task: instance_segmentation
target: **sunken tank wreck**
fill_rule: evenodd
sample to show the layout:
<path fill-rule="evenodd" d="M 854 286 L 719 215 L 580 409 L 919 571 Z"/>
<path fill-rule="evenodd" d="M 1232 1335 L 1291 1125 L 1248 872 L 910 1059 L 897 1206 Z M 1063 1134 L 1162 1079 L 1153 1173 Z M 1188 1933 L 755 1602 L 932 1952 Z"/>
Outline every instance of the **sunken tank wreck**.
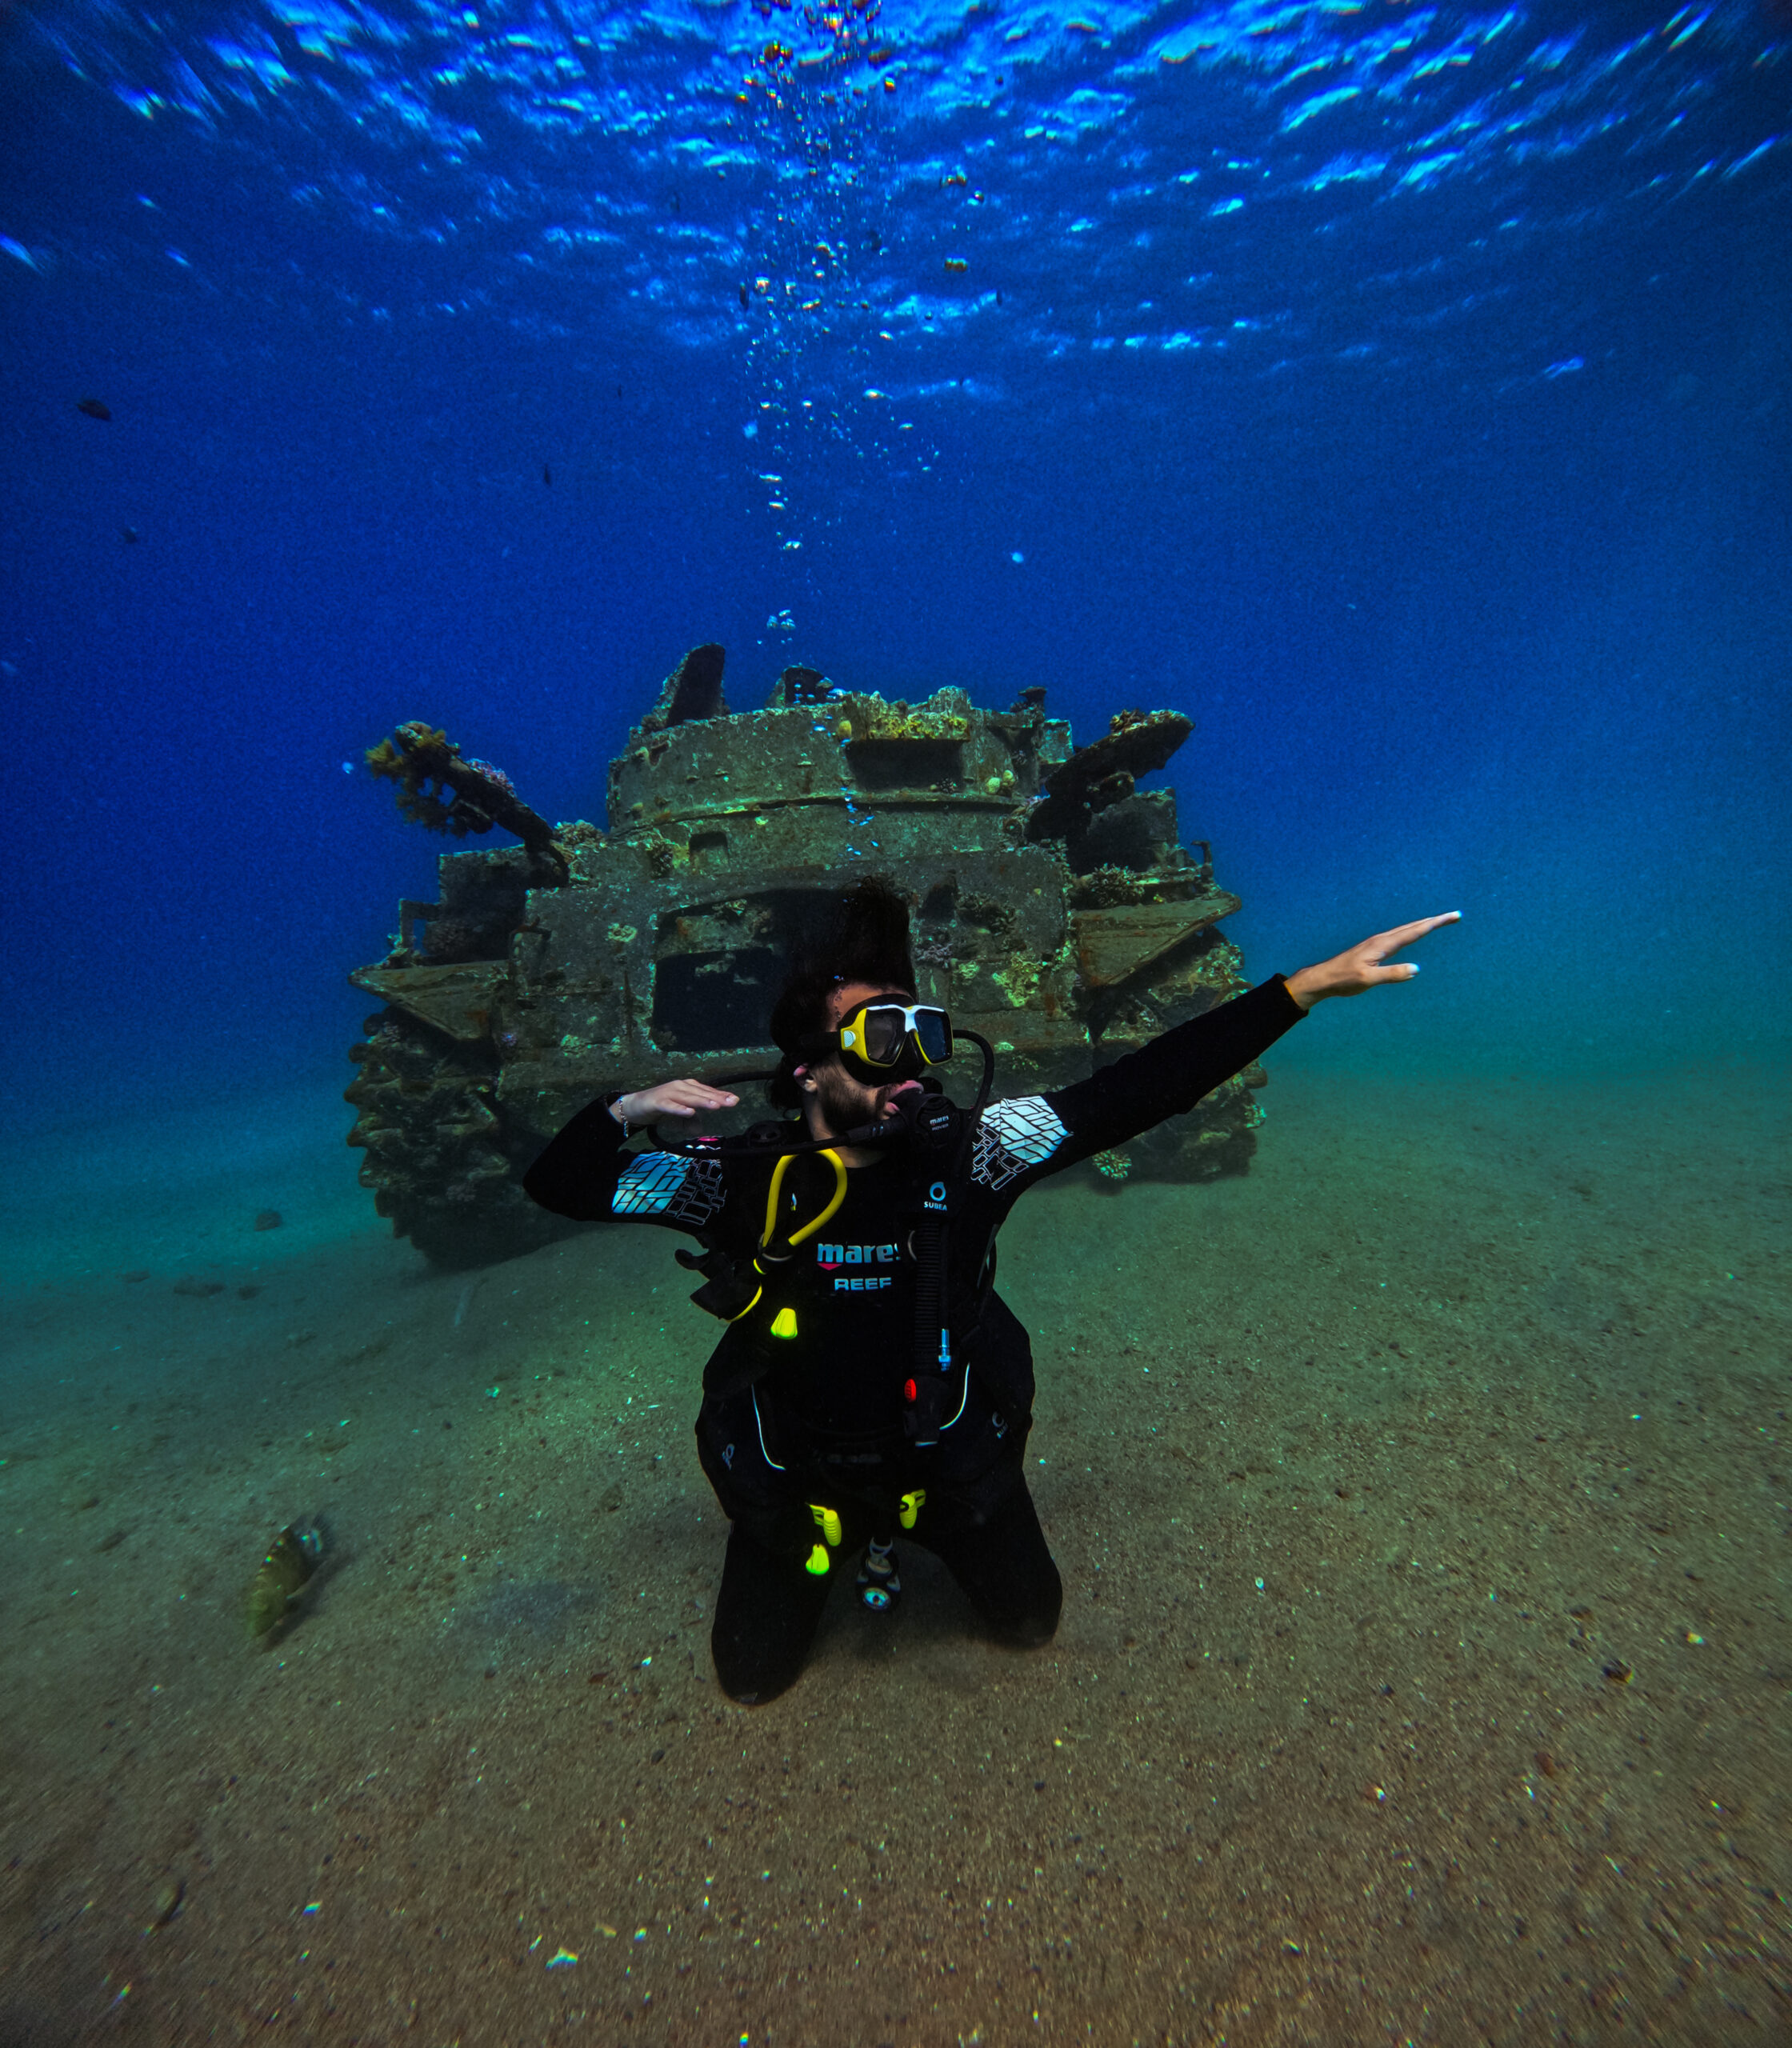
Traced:
<path fill-rule="evenodd" d="M 1245 987 L 1241 952 L 1218 928 L 1239 900 L 1215 886 L 1208 846 L 1181 843 L 1174 791 L 1134 784 L 1170 761 L 1193 728 L 1179 712 L 1121 711 L 1106 734 L 1080 749 L 1034 688 L 1006 711 L 982 710 L 955 687 L 910 704 L 837 686 L 812 668 L 786 667 L 762 710 L 731 714 L 722 694 L 723 650 L 710 645 L 687 654 L 608 770 L 608 830 L 578 822 L 553 827 L 518 799 L 507 778 L 425 725 L 405 726 L 366 756 L 410 818 L 460 838 L 503 827 L 522 843 L 442 856 L 439 902 L 403 902 L 393 951 L 350 979 L 386 1006 L 366 1021 L 346 1098 L 359 1112 L 350 1138 L 379 1212 L 437 1264 L 470 1265 L 532 1248 L 570 1228 L 528 1202 L 519 1175 L 562 1122 L 604 1089 L 692 1074 L 707 1080 L 776 1063 L 765 1027 L 792 939 L 826 898 L 859 874 L 886 875 L 910 902 L 921 998 L 941 1003 L 996 1046 L 1000 1094 L 1061 1086 Z M 1244 1170 L 1254 1146 L 1256 1066 L 1178 1118 L 1094 1163 L 1104 1174 L 1195 1180 Z M 718 1129 L 741 1129 L 765 1114 L 750 1090 Z"/>

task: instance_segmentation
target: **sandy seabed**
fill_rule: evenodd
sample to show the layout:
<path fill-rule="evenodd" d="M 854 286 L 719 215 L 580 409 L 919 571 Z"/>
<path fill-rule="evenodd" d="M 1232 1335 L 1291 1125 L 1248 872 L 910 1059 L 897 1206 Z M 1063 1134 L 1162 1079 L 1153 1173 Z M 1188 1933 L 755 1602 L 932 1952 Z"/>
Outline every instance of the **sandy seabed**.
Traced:
<path fill-rule="evenodd" d="M 690 1428 L 710 1334 L 661 1234 L 606 1230 L 476 1274 L 434 1274 L 366 1214 L 330 1113 L 245 1119 L 227 1157 L 150 1124 L 16 1158 L 9 1173 L 0 1478 L 8 1567 L 0 1582 L 0 2044 L 214 2041 L 806 2044 L 1774 2042 L 1792 2040 L 1792 1868 L 1786 1076 L 1707 1069 L 1590 1082 L 1281 1073 L 1250 1176 L 1204 1189 L 1066 1180 L 1024 1201 L 1003 1237 L 1003 1290 L 1034 1334 L 1041 1387 L 1028 1469 L 1067 1593 L 1057 1641 L 1030 1655 L 990 1647 L 940 1567 L 911 1548 L 896 1615 L 862 1614 L 842 1586 L 800 1685 L 756 1710 L 718 1694 L 706 1639 L 726 1530 L 698 1469 Z M 250 1646 L 242 1595 L 274 1532 L 317 1514 L 330 1554 L 276 1646 Z"/>

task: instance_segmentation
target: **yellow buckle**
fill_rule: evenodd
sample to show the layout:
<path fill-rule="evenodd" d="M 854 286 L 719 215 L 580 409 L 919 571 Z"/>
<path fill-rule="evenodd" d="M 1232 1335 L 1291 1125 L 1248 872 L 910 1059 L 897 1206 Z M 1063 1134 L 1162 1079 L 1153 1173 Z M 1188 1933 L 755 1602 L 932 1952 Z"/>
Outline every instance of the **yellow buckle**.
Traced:
<path fill-rule="evenodd" d="M 904 1494 L 901 1498 L 899 1519 L 901 1526 L 904 1530 L 912 1530 L 915 1526 L 920 1508 L 924 1505 L 926 1498 L 926 1489 L 918 1489 Z"/>
<path fill-rule="evenodd" d="M 830 1547 L 838 1547 L 842 1541 L 842 1523 L 837 1511 L 823 1505 L 810 1503 L 810 1510 L 814 1521 L 822 1530 Z"/>

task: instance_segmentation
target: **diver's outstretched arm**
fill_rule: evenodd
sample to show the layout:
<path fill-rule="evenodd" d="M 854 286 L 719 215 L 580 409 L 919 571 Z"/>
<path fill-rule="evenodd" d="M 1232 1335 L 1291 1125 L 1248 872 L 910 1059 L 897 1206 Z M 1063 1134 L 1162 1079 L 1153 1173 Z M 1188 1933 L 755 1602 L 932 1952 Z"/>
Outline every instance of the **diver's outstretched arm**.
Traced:
<path fill-rule="evenodd" d="M 737 1106 L 738 1097 L 724 1090 L 713 1087 L 691 1078 L 678 1078 L 621 1096 L 610 1105 L 610 1114 L 618 1122 L 638 1130 L 668 1116 L 689 1118 L 700 1110 L 715 1110 Z"/>
<path fill-rule="evenodd" d="M 653 1152 L 634 1154 L 624 1150 L 627 1135 L 666 1114 L 694 1114 L 697 1109 L 731 1106 L 736 1098 L 689 1078 L 629 1094 L 613 1090 L 595 1098 L 566 1124 L 529 1166 L 522 1182 L 528 1196 L 546 1209 L 578 1221 L 598 1221 L 614 1217 L 658 1222 L 696 1234 L 712 1221 L 725 1206 L 727 1189 L 718 1163 Z"/>
<path fill-rule="evenodd" d="M 1420 971 L 1417 963 L 1389 963 L 1390 956 L 1442 925 L 1459 920 L 1461 913 L 1453 912 L 1414 921 L 1371 937 L 1330 960 L 1303 969 L 1286 979 L 1289 993 L 1304 1010 L 1327 998 L 1354 995 L 1386 983 L 1408 981 Z"/>

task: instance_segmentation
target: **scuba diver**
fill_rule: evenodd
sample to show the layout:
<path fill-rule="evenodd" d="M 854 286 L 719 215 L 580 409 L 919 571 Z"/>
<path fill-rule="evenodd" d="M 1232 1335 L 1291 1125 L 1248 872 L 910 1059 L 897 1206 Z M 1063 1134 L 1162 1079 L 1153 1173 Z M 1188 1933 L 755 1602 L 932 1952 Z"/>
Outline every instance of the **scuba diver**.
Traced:
<path fill-rule="evenodd" d="M 1062 1591 L 1023 1473 L 1034 1384 L 1028 1334 L 994 1288 L 996 1234 L 1018 1198 L 1038 1181 L 1182 1112 L 1256 1058 L 1320 1001 L 1411 978 L 1419 970 L 1391 957 L 1458 913 L 1407 923 L 1290 977 L 1277 975 L 1062 1090 L 992 1102 L 993 1052 L 938 1007 L 918 1003 L 906 903 L 885 883 L 866 881 L 839 901 L 831 928 L 798 955 L 770 1020 L 781 1062 L 766 1089 L 773 1106 L 799 1111 L 802 1122 L 762 1125 L 741 1139 L 658 1140 L 658 1150 L 625 1151 L 631 1134 L 738 1104 L 729 1088 L 686 1078 L 602 1095 L 564 1126 L 524 1177 L 532 1198 L 572 1219 L 638 1218 L 690 1234 L 703 1248 L 677 1255 L 706 1281 L 692 1298 L 728 1325 L 706 1370 L 696 1432 L 700 1462 L 731 1525 L 710 1639 L 722 1686 L 742 1705 L 769 1702 L 798 1678 L 842 1563 L 858 1555 L 858 1595 L 868 1609 L 888 1610 L 899 1595 L 898 1530 L 941 1558 L 995 1638 L 1014 1648 L 1039 1647 L 1055 1633 Z M 946 1097 L 935 1075 L 964 1038 L 984 1055 L 983 1081 L 969 1110 Z"/>

